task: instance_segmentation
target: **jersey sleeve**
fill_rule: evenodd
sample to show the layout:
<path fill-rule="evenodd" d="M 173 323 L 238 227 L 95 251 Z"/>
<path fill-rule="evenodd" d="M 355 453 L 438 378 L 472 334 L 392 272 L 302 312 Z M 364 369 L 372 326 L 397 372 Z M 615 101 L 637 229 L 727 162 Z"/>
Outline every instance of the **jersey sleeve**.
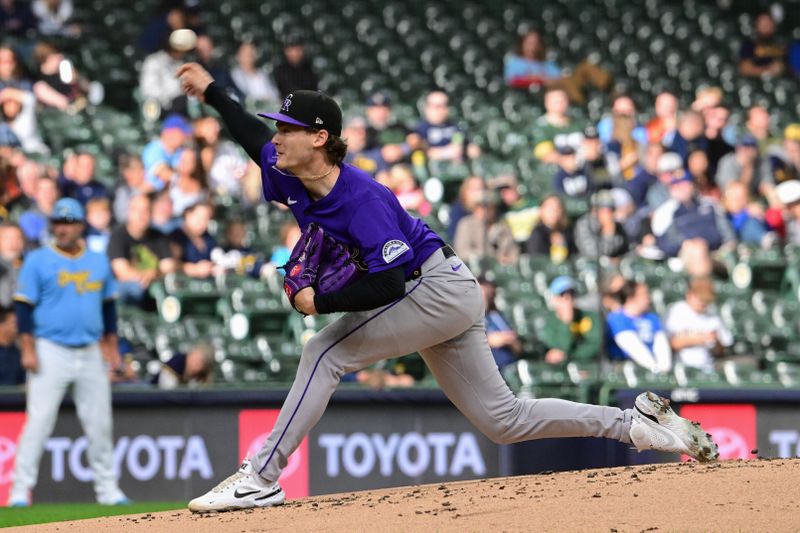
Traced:
<path fill-rule="evenodd" d="M 359 246 L 370 273 L 387 270 L 406 263 L 414 258 L 414 252 L 408 243 L 408 239 L 400 229 L 396 216 L 387 204 L 376 198 L 363 203 L 350 221 L 349 232 L 351 237 Z"/>
<path fill-rule="evenodd" d="M 632 321 L 622 313 L 618 312 L 608 314 L 607 320 L 610 332 L 615 336 L 626 331 L 632 331 L 638 334 L 638 333 Z"/>
<path fill-rule="evenodd" d="M 33 305 L 37 304 L 40 296 L 39 277 L 39 260 L 40 254 L 33 253 L 27 257 L 22 266 L 17 279 L 17 286 L 14 298 L 15 300 L 25 302 Z"/>

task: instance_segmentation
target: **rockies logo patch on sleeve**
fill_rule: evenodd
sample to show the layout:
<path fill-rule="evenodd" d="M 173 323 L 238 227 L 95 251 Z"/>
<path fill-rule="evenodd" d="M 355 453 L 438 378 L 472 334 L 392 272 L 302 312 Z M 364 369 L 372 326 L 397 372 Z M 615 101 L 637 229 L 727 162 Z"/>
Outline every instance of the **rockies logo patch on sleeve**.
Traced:
<path fill-rule="evenodd" d="M 384 244 L 382 252 L 383 259 L 386 263 L 390 263 L 404 253 L 409 250 L 409 246 L 405 243 L 399 240 L 390 240 Z"/>

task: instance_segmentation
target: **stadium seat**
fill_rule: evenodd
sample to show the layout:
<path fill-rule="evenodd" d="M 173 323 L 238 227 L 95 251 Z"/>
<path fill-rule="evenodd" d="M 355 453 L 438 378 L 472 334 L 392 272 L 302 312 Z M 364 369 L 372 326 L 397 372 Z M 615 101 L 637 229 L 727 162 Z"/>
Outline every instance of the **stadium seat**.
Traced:
<path fill-rule="evenodd" d="M 751 363 L 743 363 L 731 360 L 724 363 L 723 370 L 725 378 L 729 385 L 742 388 L 773 388 L 780 386 L 780 382 L 775 371 L 770 369 L 763 370 L 758 368 Z"/>
<path fill-rule="evenodd" d="M 149 290 L 151 295 L 155 298 L 161 318 L 167 322 L 175 322 L 185 315 L 201 316 L 214 316 L 217 312 L 217 303 L 221 295 L 212 279 L 196 279 L 178 274 L 169 274 L 163 280 L 153 284 Z"/>
<path fill-rule="evenodd" d="M 616 371 L 621 373 L 628 388 L 637 388 L 646 389 L 650 388 L 657 389 L 671 389 L 679 385 L 673 373 L 665 373 L 657 374 L 636 365 L 633 361 L 628 360 L 623 362 Z"/>
<path fill-rule="evenodd" d="M 727 386 L 727 383 L 722 375 L 713 369 L 699 369 L 686 366 L 679 362 L 677 362 L 674 367 L 673 371 L 676 381 L 680 387 L 696 388 L 700 389 L 707 388 L 718 388 Z"/>
<path fill-rule="evenodd" d="M 781 384 L 786 388 L 797 389 L 800 385 L 800 364 L 785 362 L 780 362 L 775 365 L 776 373 Z"/>

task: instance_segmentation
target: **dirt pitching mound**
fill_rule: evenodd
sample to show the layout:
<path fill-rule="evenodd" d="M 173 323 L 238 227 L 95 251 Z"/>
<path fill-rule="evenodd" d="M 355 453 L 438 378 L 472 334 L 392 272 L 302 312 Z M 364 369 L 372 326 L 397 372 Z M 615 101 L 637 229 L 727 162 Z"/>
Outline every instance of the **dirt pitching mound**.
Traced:
<path fill-rule="evenodd" d="M 710 464 L 682 463 L 569 472 L 377 490 L 321 496 L 288 502 L 283 507 L 194 516 L 189 511 L 174 511 L 31 526 L 17 529 L 34 532 L 177 532 L 219 533 L 303 531 L 349 532 L 462 532 L 481 531 L 502 532 L 557 531 L 629 532 L 656 531 L 800 531 L 799 494 L 800 460 L 753 460 Z"/>

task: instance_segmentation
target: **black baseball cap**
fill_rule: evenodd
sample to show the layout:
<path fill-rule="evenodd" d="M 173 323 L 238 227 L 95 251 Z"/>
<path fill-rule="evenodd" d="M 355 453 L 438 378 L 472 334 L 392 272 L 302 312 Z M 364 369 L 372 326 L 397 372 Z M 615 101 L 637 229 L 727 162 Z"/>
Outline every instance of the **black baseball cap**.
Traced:
<path fill-rule="evenodd" d="M 258 113 L 259 116 L 294 125 L 328 131 L 332 135 L 341 136 L 342 124 L 342 111 L 338 104 L 329 96 L 318 91 L 298 90 L 287 95 L 278 113 Z"/>
<path fill-rule="evenodd" d="M 388 95 L 380 92 L 371 94 L 367 100 L 367 106 L 374 107 L 380 106 L 391 107 L 392 104 L 391 99 Z"/>
<path fill-rule="evenodd" d="M 570 145 L 566 144 L 563 144 L 558 146 L 557 147 L 556 149 L 559 154 L 564 155 L 572 155 L 576 154 L 576 151 L 574 147 Z"/>

